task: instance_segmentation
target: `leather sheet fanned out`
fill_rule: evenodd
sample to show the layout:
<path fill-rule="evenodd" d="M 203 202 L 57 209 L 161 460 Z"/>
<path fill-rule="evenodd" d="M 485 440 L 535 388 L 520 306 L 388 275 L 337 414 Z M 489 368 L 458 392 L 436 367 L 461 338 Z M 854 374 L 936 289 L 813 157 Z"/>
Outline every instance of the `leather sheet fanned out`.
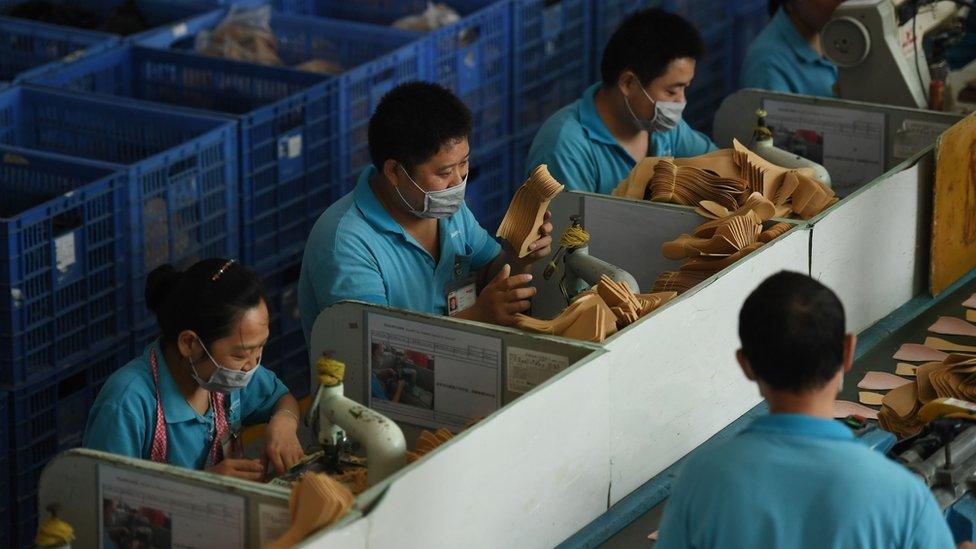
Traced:
<path fill-rule="evenodd" d="M 976 403 L 976 357 L 959 354 L 949 354 L 943 360 L 927 362 L 917 367 L 915 382 L 894 389 L 885 396 L 879 416 L 879 422 L 883 428 L 902 438 L 914 435 L 921 430 L 922 423 L 917 415 L 922 406 L 938 398 L 953 398 Z"/>
<path fill-rule="evenodd" d="M 503 238 L 510 243 L 517 250 L 519 259 L 530 254 L 529 245 L 539 238 L 539 231 L 543 224 L 545 214 L 552 199 L 565 188 L 548 173 L 547 165 L 543 164 L 535 168 L 528 178 L 516 192 L 505 215 L 496 232 L 496 236 Z"/>
<path fill-rule="evenodd" d="M 561 313 L 551 320 L 536 319 L 522 314 L 516 315 L 516 326 L 526 331 L 566 337 L 591 342 L 601 342 L 621 329 L 655 310 L 675 297 L 677 292 L 659 292 L 648 294 L 634 294 L 625 282 L 616 282 L 604 275 L 594 287 L 582 293 Z"/>
<path fill-rule="evenodd" d="M 736 210 L 754 192 L 772 202 L 776 216 L 810 219 L 838 201 L 831 189 L 813 177 L 813 171 L 807 168 L 793 169 L 776 166 L 749 150 L 735 139 L 732 147 L 690 158 L 650 157 L 639 162 L 612 193 L 616 196 L 688 205 L 701 205 L 705 209 L 730 212 Z"/>
<path fill-rule="evenodd" d="M 652 291 L 674 291 L 682 293 L 762 246 L 759 240 L 762 233 L 763 218 L 773 212 L 771 203 L 758 195 L 754 195 L 747 205 L 722 217 L 710 220 L 695 228 L 691 234 L 682 234 L 677 239 L 663 243 L 661 251 L 666 258 L 674 260 L 685 260 L 678 271 L 667 271 L 660 274 L 653 284 Z M 710 215 L 717 215 L 723 212 L 716 208 L 707 208 L 703 205 L 701 210 Z"/>
<path fill-rule="evenodd" d="M 296 545 L 313 533 L 337 521 L 347 513 L 354 503 L 354 496 L 343 484 L 322 473 L 306 473 L 301 480 L 293 485 L 289 504 L 291 527 L 279 538 L 267 546 L 272 549 L 284 549 Z"/>

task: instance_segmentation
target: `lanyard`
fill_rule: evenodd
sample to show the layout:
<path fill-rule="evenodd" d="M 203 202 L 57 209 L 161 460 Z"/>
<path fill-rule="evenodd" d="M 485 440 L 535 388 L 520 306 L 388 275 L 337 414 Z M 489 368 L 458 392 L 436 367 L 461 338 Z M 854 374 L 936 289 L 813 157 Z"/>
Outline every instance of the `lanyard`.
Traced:
<path fill-rule="evenodd" d="M 156 408 L 156 425 L 151 447 L 150 458 L 153 462 L 168 463 L 167 452 L 168 438 L 159 388 L 159 370 L 155 347 L 150 352 L 150 364 L 153 376 L 157 403 Z M 213 439 L 209 457 L 209 465 L 214 465 L 223 459 L 221 440 L 228 430 L 223 394 L 210 392 L 210 405 L 214 412 L 215 427 L 216 432 Z"/>

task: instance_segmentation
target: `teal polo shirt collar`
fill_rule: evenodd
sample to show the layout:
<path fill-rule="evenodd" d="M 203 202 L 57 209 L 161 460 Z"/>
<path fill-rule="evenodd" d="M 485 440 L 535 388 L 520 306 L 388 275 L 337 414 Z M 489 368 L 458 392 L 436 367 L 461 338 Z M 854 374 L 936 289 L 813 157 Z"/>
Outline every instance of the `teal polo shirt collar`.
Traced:
<path fill-rule="evenodd" d="M 789 435 L 841 440 L 853 440 L 854 436 L 850 429 L 835 420 L 797 414 L 771 414 L 757 418 L 749 425 L 744 432 L 756 432 L 785 435 Z"/>
<path fill-rule="evenodd" d="M 151 373 L 150 350 L 156 350 L 159 373 L 159 392 L 162 403 L 165 420 L 167 424 L 181 423 L 195 420 L 201 423 L 210 423 L 207 419 L 196 412 L 187 402 L 180 391 L 167 366 L 158 339 L 148 346 L 144 352 L 144 360 Z M 208 409 L 207 417 L 211 417 L 212 409 Z"/>
<path fill-rule="evenodd" d="M 585 92 L 579 104 L 579 112 L 578 114 L 580 122 L 589 139 L 609 145 L 619 147 L 619 144 L 610 132 L 597 111 L 595 103 L 595 95 L 600 88 L 602 84 L 599 82 L 590 86 Z"/>
<path fill-rule="evenodd" d="M 820 63 L 826 66 L 831 66 L 821 55 L 816 52 L 810 44 L 806 41 L 795 27 L 784 10 L 780 8 L 771 20 L 770 24 L 776 31 L 782 42 L 802 61 L 809 63 Z"/>

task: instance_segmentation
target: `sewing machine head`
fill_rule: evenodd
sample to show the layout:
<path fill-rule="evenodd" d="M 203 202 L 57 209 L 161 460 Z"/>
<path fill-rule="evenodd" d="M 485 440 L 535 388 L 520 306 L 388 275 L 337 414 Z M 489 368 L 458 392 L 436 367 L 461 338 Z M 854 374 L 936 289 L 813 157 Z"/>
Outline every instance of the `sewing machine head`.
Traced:
<path fill-rule="evenodd" d="M 626 282 L 633 293 L 640 293 L 638 282 L 628 272 L 591 255 L 588 251 L 589 237 L 582 225 L 581 215 L 570 215 L 571 225 L 560 238 L 560 245 L 543 274 L 543 278 L 548 281 L 554 275 L 561 258 L 562 274 L 558 282 L 561 291 L 568 304 L 577 295 L 597 283 L 604 274 L 616 282 Z"/>

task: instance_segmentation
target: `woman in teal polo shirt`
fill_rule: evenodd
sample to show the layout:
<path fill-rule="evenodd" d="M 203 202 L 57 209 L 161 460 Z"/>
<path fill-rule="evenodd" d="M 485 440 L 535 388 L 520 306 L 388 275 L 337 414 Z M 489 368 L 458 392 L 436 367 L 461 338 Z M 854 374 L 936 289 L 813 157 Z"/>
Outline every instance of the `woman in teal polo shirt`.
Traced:
<path fill-rule="evenodd" d="M 837 67 L 824 58 L 820 40 L 820 33 L 839 4 L 841 0 L 770 0 L 768 9 L 772 18 L 769 23 L 756 37 L 750 46 L 743 62 L 740 80 L 741 87 L 826 97 L 835 97 L 834 85 L 837 78 Z"/>
<path fill-rule="evenodd" d="M 273 372 L 261 366 L 262 350 L 268 339 L 269 313 L 259 277 L 233 260 L 207 259 L 180 273 L 167 264 L 149 273 L 146 286 L 146 304 L 156 315 L 162 337 L 148 345 L 143 353 L 109 377 L 91 409 L 84 437 L 84 447 L 257 481 L 262 479 L 268 463 L 281 473 L 303 457 L 298 437 L 299 404 Z M 265 455 L 259 460 L 243 459 L 235 433 L 243 426 L 267 422 Z"/>

